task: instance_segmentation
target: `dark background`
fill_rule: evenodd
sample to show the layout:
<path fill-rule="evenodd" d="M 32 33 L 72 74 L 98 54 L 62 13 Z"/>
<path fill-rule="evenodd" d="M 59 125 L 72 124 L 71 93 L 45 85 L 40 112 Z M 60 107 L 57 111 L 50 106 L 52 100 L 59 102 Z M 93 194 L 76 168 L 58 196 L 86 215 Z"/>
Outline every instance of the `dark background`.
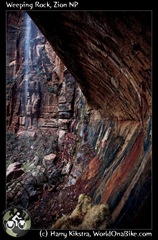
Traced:
<path fill-rule="evenodd" d="M 156 9 L 152 6 L 146 6 L 152 3 L 150 1 L 140 2 L 141 6 L 138 6 L 138 1 L 127 1 L 126 4 L 122 1 L 115 1 L 117 2 L 100 0 L 92 1 L 86 1 L 76 0 L 80 4 L 75 8 L 66 8 L 65 10 L 71 11 L 76 10 L 140 10 L 152 10 L 152 25 L 153 29 L 152 34 L 152 41 L 153 71 L 153 78 L 152 80 L 153 84 L 152 88 L 153 94 L 153 140 L 152 144 L 153 148 L 153 162 L 152 160 L 153 180 L 152 188 L 153 224 L 152 222 L 153 227 L 151 231 L 153 234 L 153 238 L 156 233 L 156 226 L 158 210 L 158 203 L 157 172 L 158 151 L 157 138 L 157 125 L 158 121 L 157 108 L 157 100 L 156 100 L 158 93 L 157 83 L 158 69 L 158 15 Z M 1 20 L 0 35 L 0 151 L 1 155 L 0 160 L 0 219 L 0 235 L 0 239 L 13 239 L 13 237 L 7 235 L 3 229 L 2 223 L 2 219 L 4 214 L 6 202 L 5 199 L 6 195 L 5 188 L 5 175 L 6 171 L 5 160 L 5 133 L 6 129 L 5 100 L 5 81 L 6 49 L 5 51 L 6 45 L 6 31 L 5 33 L 6 25 L 6 1 L 0 1 L 0 16 Z M 34 236 L 36 239 L 40 239 L 39 232 L 38 230 L 31 230 L 23 237 L 20 239 L 33 239 Z M 58 1 L 61 3 L 65 3 L 70 1 Z M 13 1 L 15 3 L 21 3 L 18 1 Z M 52 3 L 54 1 L 50 0 L 48 2 Z M 65 9 L 57 9 L 57 11 L 63 10 Z M 40 3 L 48 1 L 39 1 Z M 30 3 L 26 0 L 25 3 Z M 11 11 L 11 8 L 7 9 Z M 146 232 L 150 232 L 147 229 Z M 145 232 L 144 228 L 142 231 Z M 23 3 L 25 1 L 20 1 Z M 74 2 L 73 0 L 69 2 Z M 18 10 L 17 8 L 13 10 Z M 51 10 L 56 10 L 55 8 Z M 146 221 L 146 219 L 143 220 Z"/>

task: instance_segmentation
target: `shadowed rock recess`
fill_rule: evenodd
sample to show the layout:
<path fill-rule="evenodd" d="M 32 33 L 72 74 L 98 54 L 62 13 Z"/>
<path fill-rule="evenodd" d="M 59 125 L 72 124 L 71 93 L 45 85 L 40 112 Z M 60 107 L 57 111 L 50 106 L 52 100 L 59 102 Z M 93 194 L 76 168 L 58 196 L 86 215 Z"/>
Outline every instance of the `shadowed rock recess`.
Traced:
<path fill-rule="evenodd" d="M 132 12 L 82 11 L 45 12 L 33 11 L 28 13 L 20 11 L 7 11 L 6 90 L 6 105 L 7 131 L 6 135 L 7 193 L 7 205 L 21 205 L 30 212 L 33 228 L 68 229 L 151 229 L 151 183 L 152 175 L 151 170 L 152 146 L 151 137 L 152 129 L 151 48 L 151 11 Z"/>

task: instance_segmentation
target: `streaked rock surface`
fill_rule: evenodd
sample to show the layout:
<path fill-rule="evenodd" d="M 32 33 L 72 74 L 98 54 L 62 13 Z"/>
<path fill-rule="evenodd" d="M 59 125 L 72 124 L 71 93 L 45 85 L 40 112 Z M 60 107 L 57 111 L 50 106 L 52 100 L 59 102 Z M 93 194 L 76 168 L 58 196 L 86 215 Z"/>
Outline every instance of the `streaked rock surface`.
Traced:
<path fill-rule="evenodd" d="M 24 75 L 26 63 L 23 51 L 25 45 L 24 40 L 25 33 L 28 28 L 24 25 L 25 13 L 8 11 L 7 45 L 7 164 L 15 162 L 21 163 L 25 172 L 17 180 L 7 182 L 7 205 L 18 204 L 27 207 L 31 215 L 33 228 L 49 228 L 65 215 L 70 215 L 77 205 L 79 195 L 84 194 L 91 198 L 94 205 L 107 204 L 111 215 L 112 223 L 109 228 L 135 229 L 139 228 L 150 229 L 151 225 L 151 196 L 152 170 L 151 166 L 152 152 L 152 131 L 151 106 L 152 102 L 151 79 L 151 12 L 52 12 L 28 12 L 45 36 L 31 23 L 32 34 L 31 38 L 28 79 L 29 78 L 28 97 L 26 102 L 25 81 Z M 54 156 L 55 160 L 51 166 L 46 166 L 44 156 Z M 49 28 L 48 21 L 52 23 Z M 24 194 L 26 188 L 28 193 Z"/>

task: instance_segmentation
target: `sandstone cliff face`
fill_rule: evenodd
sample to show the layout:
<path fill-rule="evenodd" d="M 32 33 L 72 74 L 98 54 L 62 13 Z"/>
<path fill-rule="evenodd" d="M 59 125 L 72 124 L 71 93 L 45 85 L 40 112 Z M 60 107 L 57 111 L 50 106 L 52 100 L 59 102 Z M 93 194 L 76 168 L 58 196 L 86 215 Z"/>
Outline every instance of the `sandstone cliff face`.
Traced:
<path fill-rule="evenodd" d="M 65 214 L 70 214 L 74 209 L 77 203 L 79 195 L 83 193 L 91 197 L 93 204 L 108 204 L 112 221 L 109 227 L 114 228 L 151 228 L 150 214 L 151 210 L 151 89 L 150 32 L 150 25 L 148 21 L 148 15 L 126 14 L 122 18 L 119 14 L 91 13 L 48 13 L 47 18 L 40 12 L 30 14 L 47 38 L 45 38 L 26 13 L 8 12 L 7 19 L 8 23 L 7 32 L 7 126 L 7 164 L 14 162 L 21 163 L 24 172 L 8 181 L 7 186 L 7 205 L 19 204 L 26 208 L 30 211 L 34 228 L 44 227 L 49 228 Z M 51 30 L 48 27 L 46 19 L 52 19 Z M 62 62 L 56 53 L 62 58 Z"/>
<path fill-rule="evenodd" d="M 87 12 L 57 12 L 53 13 L 49 12 L 46 17 L 44 12 L 29 13 L 47 38 L 77 81 L 79 82 L 82 90 L 87 99 L 89 104 L 96 108 L 100 108 L 104 110 L 104 116 L 110 118 L 113 116 L 121 120 L 131 120 L 142 121 L 147 120 L 151 113 L 151 12 L 100 12 L 86 11 Z M 52 26 L 47 25 L 47 21 L 52 21 Z"/>

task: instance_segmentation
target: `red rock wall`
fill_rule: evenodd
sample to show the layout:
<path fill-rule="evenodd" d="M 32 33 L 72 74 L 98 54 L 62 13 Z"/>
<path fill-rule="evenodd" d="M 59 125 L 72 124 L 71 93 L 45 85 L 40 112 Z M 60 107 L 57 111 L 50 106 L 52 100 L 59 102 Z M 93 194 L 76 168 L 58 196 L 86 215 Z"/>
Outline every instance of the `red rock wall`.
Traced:
<path fill-rule="evenodd" d="M 30 15 L 40 28 L 71 73 L 80 84 L 83 92 L 87 99 L 89 104 L 94 107 L 103 109 L 104 116 L 110 118 L 114 116 L 121 120 L 127 120 L 146 121 L 151 114 L 151 11 L 140 11 L 134 12 L 130 11 L 124 12 L 92 11 L 80 11 L 76 12 L 72 11 L 70 12 L 55 12 L 53 15 L 50 11 L 46 17 L 44 12 L 29 12 Z M 52 26 L 47 25 L 47 21 L 52 21 Z"/>
<path fill-rule="evenodd" d="M 44 189 L 39 198 L 28 206 L 35 228 L 49 227 L 60 217 L 71 212 L 76 204 L 80 193 L 84 193 L 90 196 L 95 204 L 102 203 L 108 203 L 113 219 L 113 228 L 151 228 L 151 222 L 151 156 L 152 152 L 151 145 L 151 115 L 150 34 L 148 22 L 144 22 L 144 15 L 133 16 L 126 14 L 123 18 L 118 14 L 113 18 L 113 14 L 95 13 L 73 13 L 69 14 L 65 13 L 55 14 L 48 13 L 48 18 L 37 12 L 31 15 L 51 43 L 50 45 L 38 29 L 32 24 L 33 33 L 31 38 L 29 68 L 29 90 L 26 98 L 24 77 L 26 62 L 23 51 L 25 44 L 25 31 L 29 29 L 24 26 L 24 15 L 8 13 L 7 46 L 7 121 L 8 130 L 19 135 L 27 131 L 38 135 L 39 128 L 42 133 L 45 151 L 39 140 L 35 142 L 40 146 L 40 154 L 35 151 L 35 145 L 31 156 L 38 155 L 43 156 L 52 152 L 57 155 L 56 167 L 61 170 L 64 176 L 63 182 L 58 184 L 55 192 Z M 54 51 L 51 44 L 59 55 L 72 74 L 66 68 Z M 47 24 L 48 19 L 52 19 L 52 26 L 49 30 Z M 76 82 L 75 79 L 80 83 L 83 93 Z M 10 154 L 14 155 L 14 150 L 8 150 Z M 16 159 L 23 162 L 19 154 Z M 25 146 L 25 153 L 29 150 Z"/>

